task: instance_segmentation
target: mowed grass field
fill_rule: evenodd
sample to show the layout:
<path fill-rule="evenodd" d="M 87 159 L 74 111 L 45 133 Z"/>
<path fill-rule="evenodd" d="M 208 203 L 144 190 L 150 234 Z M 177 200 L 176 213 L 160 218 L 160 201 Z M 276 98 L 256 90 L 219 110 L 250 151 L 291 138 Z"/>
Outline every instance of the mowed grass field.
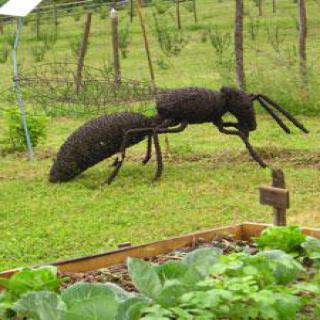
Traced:
<path fill-rule="evenodd" d="M 209 124 L 189 127 L 185 132 L 169 136 L 173 155 L 164 158 L 165 170 L 160 182 L 151 181 L 156 167 L 153 161 L 145 167 L 140 163 L 146 146 L 143 142 L 128 151 L 128 159 L 115 182 L 109 186 L 102 184 L 111 171 L 109 159 L 87 171 L 70 183 L 51 185 L 47 180 L 49 169 L 59 147 L 70 133 L 87 119 L 73 116 L 49 118 L 47 140 L 36 148 L 36 161 L 28 161 L 25 153 L 0 154 L 0 270 L 101 252 L 116 247 L 118 243 L 129 241 L 136 244 L 224 224 L 242 222 L 246 220 L 272 222 L 272 209 L 258 204 L 258 186 L 270 183 L 270 169 L 262 169 L 250 159 L 242 143 L 236 138 L 222 135 Z M 310 131 L 308 136 L 294 129 L 291 135 L 284 134 L 272 119 L 264 114 L 258 114 L 259 129 L 251 136 L 251 142 L 269 165 L 284 169 L 288 187 L 291 192 L 291 208 L 288 212 L 289 223 L 318 227 L 320 223 L 320 144 L 319 112 L 320 108 L 319 75 L 320 35 L 319 4 L 315 1 L 308 1 L 309 37 L 307 50 L 308 54 L 309 88 L 301 88 L 299 77 L 297 14 L 297 7 L 292 0 L 278 1 L 277 15 L 272 14 L 272 1 L 265 0 L 263 17 L 258 17 L 254 1 L 246 1 L 245 34 L 245 62 L 249 92 L 264 92 L 295 113 Z M 155 33 L 151 8 L 144 9 L 157 84 L 164 87 L 201 86 L 216 89 L 223 85 L 234 85 L 233 43 L 234 1 L 197 0 L 199 24 L 194 24 L 192 14 L 181 5 L 183 33 L 188 42 L 179 55 L 167 57 L 160 49 Z M 42 63 L 76 61 L 71 47 L 81 38 L 84 10 L 77 22 L 72 15 L 59 15 L 58 40 L 45 54 L 42 62 L 35 62 L 35 49 L 42 44 L 36 41 L 34 16 L 30 17 L 23 30 L 19 52 L 20 68 L 25 70 Z M 110 21 L 99 12 L 94 12 L 90 41 L 85 63 L 96 67 L 109 69 L 112 64 Z M 122 76 L 129 79 L 148 80 L 149 78 L 139 23 L 136 17 L 130 28 L 130 42 L 127 59 L 121 59 Z M 209 25 L 217 26 L 220 36 L 231 37 L 231 41 L 220 62 L 210 42 L 204 35 Z M 7 130 L 2 111 L 16 108 L 15 102 L 2 95 L 0 106 L 0 142 Z M 0 92 L 10 84 L 12 66 L 10 56 L 6 63 L 0 65 Z M 41 32 L 52 33 L 52 20 L 45 16 L 41 21 Z M 171 30 L 176 29 L 173 5 L 165 18 Z M 5 27 L 5 34 L 0 36 L 0 49 L 7 42 L 3 39 L 14 30 L 14 25 Z M 120 26 L 128 22 L 127 12 L 120 11 Z M 27 111 L 34 105 L 27 100 Z M 165 145 L 162 137 L 162 149 Z"/>
<path fill-rule="evenodd" d="M 136 244 L 215 226 L 246 221 L 272 222 L 272 209 L 258 204 L 258 186 L 270 183 L 270 170 L 261 169 L 248 156 L 243 145 L 238 139 L 220 134 L 210 125 L 191 126 L 183 133 L 169 136 L 172 149 L 172 159 L 165 159 L 165 170 L 160 182 L 152 182 L 155 166 L 153 162 L 144 167 L 141 163 L 145 147 L 143 142 L 128 151 L 128 160 L 112 185 L 103 185 L 105 178 L 111 172 L 110 159 L 90 169 L 68 184 L 50 184 L 47 180 L 49 168 L 56 151 L 67 135 L 85 119 L 60 118 L 52 120 L 49 127 L 49 142 L 36 148 L 36 160 L 32 162 L 27 161 L 25 154 L 13 154 L 0 158 L 0 270 L 99 252 L 116 247 L 118 243 L 129 241 Z M 267 116 L 258 116 L 259 128 L 251 137 L 252 143 L 271 166 L 283 168 L 292 199 L 291 208 L 288 212 L 288 222 L 316 227 L 320 224 L 319 212 L 320 176 L 319 124 L 316 118 L 300 117 L 311 132 L 308 136 L 295 130 L 292 135 L 285 135 Z"/>
<path fill-rule="evenodd" d="M 245 1 L 244 48 L 244 59 L 248 90 L 252 92 L 263 92 L 272 96 L 290 110 L 308 115 L 319 114 L 320 106 L 319 82 L 320 64 L 320 21 L 318 15 L 320 5 L 319 1 L 307 1 L 308 30 L 307 51 L 309 90 L 301 90 L 299 74 L 299 30 L 298 5 L 291 0 L 277 1 L 277 14 L 272 13 L 272 0 L 264 0 L 263 5 L 263 16 L 259 16 L 255 1 Z M 160 47 L 153 14 L 157 12 L 154 7 L 143 8 L 147 32 L 157 85 L 164 87 L 177 87 L 195 85 L 216 89 L 223 85 L 235 85 L 234 48 L 233 42 L 234 28 L 234 2 L 227 0 L 197 0 L 198 24 L 194 22 L 193 13 L 188 10 L 190 3 L 181 3 L 182 36 L 177 32 L 176 8 L 173 3 L 164 15 L 157 15 L 159 24 L 170 35 L 165 42 L 177 47 L 178 54 L 166 54 Z M 20 71 L 24 72 L 39 64 L 68 62 L 77 63 L 77 47 L 82 37 L 84 16 L 87 9 L 77 8 L 70 12 L 64 10 L 58 11 L 57 41 L 49 45 L 42 58 L 38 61 L 39 52 L 46 45 L 43 39 L 52 36 L 55 30 L 52 10 L 40 15 L 39 40 L 36 35 L 36 15 L 31 15 L 26 19 L 22 31 L 18 54 Z M 139 20 L 136 15 L 131 25 L 127 10 L 119 10 L 119 33 L 125 33 L 126 26 L 129 25 L 129 44 L 127 48 L 127 58 L 121 58 L 121 73 L 125 79 L 146 80 L 150 79 Z M 91 30 L 85 64 L 107 70 L 112 70 L 112 48 L 110 14 L 105 6 L 93 12 Z M 10 84 L 12 71 L 11 54 L 9 54 L 7 62 L 0 65 L 0 92 Z M 0 56 L 11 40 L 16 27 L 14 23 L 4 26 L 4 34 L 0 36 Z M 215 50 L 208 32 L 209 27 L 217 47 Z M 183 40 L 183 45 L 178 43 L 181 36 Z M 221 49 L 221 60 L 218 53 Z M 28 87 L 31 91 L 34 84 Z"/>

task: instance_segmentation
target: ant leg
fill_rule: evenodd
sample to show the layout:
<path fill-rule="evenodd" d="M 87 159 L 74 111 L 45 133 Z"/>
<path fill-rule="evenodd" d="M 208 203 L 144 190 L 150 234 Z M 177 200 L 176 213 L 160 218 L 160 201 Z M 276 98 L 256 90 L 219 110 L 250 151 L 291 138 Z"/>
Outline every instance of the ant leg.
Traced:
<path fill-rule="evenodd" d="M 147 149 L 145 157 L 142 162 L 143 164 L 147 164 L 149 161 L 151 157 L 152 153 L 152 135 L 148 135 L 147 138 Z"/>
<path fill-rule="evenodd" d="M 158 134 L 155 129 L 153 136 L 155 149 L 155 151 L 157 164 L 157 168 L 154 179 L 157 180 L 161 177 L 163 169 L 163 165 L 162 158 L 161 148 L 159 143 Z"/>
<path fill-rule="evenodd" d="M 154 139 L 155 152 L 156 154 L 157 168 L 154 179 L 157 180 L 161 177 L 163 170 L 163 165 L 161 148 L 159 143 L 158 134 L 169 133 L 175 133 L 183 131 L 187 127 L 188 123 L 181 123 L 178 127 L 174 128 L 162 128 L 159 126 L 154 129 L 153 137 Z"/>
<path fill-rule="evenodd" d="M 244 132 L 238 131 L 228 130 L 222 127 L 223 126 L 218 126 L 219 131 L 222 133 L 228 134 L 231 135 L 236 135 L 240 137 L 245 144 L 248 151 L 251 156 L 262 168 L 266 168 L 267 166 L 257 153 L 253 148 L 249 142 L 247 137 L 246 136 Z"/>
<path fill-rule="evenodd" d="M 160 129 L 162 128 L 157 129 L 157 132 L 160 133 L 176 133 L 184 131 L 188 125 L 189 124 L 182 122 L 184 123 L 182 123 L 177 127 L 172 128 L 168 128 Z"/>
<path fill-rule="evenodd" d="M 114 167 L 117 166 L 117 165 L 119 161 L 118 157 L 116 157 L 110 166 L 110 167 Z"/>
<path fill-rule="evenodd" d="M 111 183 L 118 174 L 119 171 L 124 161 L 126 148 L 128 141 L 130 135 L 136 133 L 148 133 L 154 129 L 152 128 L 146 128 L 140 129 L 142 128 L 138 128 L 136 129 L 131 129 L 125 132 L 123 138 L 118 155 L 117 156 L 118 161 L 116 163 L 114 171 L 109 176 L 106 181 L 107 184 L 111 184 Z"/>

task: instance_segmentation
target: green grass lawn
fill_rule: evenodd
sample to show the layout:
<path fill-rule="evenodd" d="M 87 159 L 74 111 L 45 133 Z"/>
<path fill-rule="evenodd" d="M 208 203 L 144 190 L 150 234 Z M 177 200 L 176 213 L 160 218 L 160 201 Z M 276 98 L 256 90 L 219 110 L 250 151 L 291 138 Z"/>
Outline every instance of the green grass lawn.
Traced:
<path fill-rule="evenodd" d="M 318 1 L 307 1 L 308 23 L 308 40 L 307 49 L 310 92 L 300 89 L 298 47 L 299 32 L 297 27 L 298 12 L 297 5 L 291 0 L 277 1 L 277 14 L 272 14 L 272 0 L 264 0 L 263 17 L 257 15 L 257 8 L 254 1 L 245 1 L 245 38 L 244 43 L 245 67 L 249 91 L 260 91 L 270 95 L 296 113 L 318 114 L 320 109 L 319 78 L 320 44 L 319 33 L 320 21 L 318 17 L 319 5 Z M 193 85 L 215 88 L 228 84 L 235 85 L 235 77 L 233 36 L 234 30 L 234 2 L 227 0 L 220 1 L 210 0 L 197 0 L 199 22 L 195 25 L 192 12 L 187 11 L 185 4 L 181 4 L 182 26 L 182 33 L 186 43 L 179 54 L 167 56 L 160 48 L 152 16 L 153 8 L 143 8 L 155 72 L 157 86 L 178 87 Z M 42 61 L 36 62 L 37 53 L 44 45 L 42 40 L 36 40 L 35 16 L 31 15 L 27 20 L 22 33 L 19 54 L 20 70 L 27 70 L 38 64 L 57 62 L 78 62 L 74 49 L 81 38 L 85 10 L 80 8 L 74 12 L 59 12 L 58 40 L 44 55 Z M 89 48 L 85 59 L 85 64 L 112 70 L 112 52 L 109 13 L 104 9 L 98 10 L 93 14 Z M 124 78 L 143 80 L 150 80 L 139 21 L 136 16 L 133 23 L 129 25 L 130 37 L 127 59 L 121 58 L 121 71 Z M 0 65 L 0 92 L 10 84 L 12 71 L 11 56 L 9 55 L 7 62 Z M 164 17 L 159 17 L 161 23 L 167 27 L 175 44 L 176 23 L 175 18 L 175 6 L 173 4 Z M 52 35 L 54 29 L 52 12 L 40 17 L 40 36 Z M 216 42 L 224 47 L 221 62 L 206 32 L 210 26 L 217 28 Z M 0 38 L 0 55 L 8 46 L 6 39 L 11 39 L 15 24 L 5 26 L 5 32 Z M 129 21 L 128 12 L 123 9 L 120 13 L 120 29 L 123 30 Z M 231 40 L 224 43 L 223 39 Z M 33 85 L 28 89 L 32 90 Z"/>
<path fill-rule="evenodd" d="M 51 118 L 48 127 L 48 140 L 36 148 L 36 161 L 28 162 L 24 153 L 0 155 L 0 270 L 4 269 L 101 252 L 114 247 L 121 242 L 128 241 L 135 244 L 223 224 L 249 220 L 272 222 L 272 209 L 258 204 L 258 186 L 270 183 L 270 171 L 261 169 L 248 156 L 241 142 L 236 138 L 222 135 L 209 125 L 194 126 L 179 134 L 170 136 L 173 157 L 165 159 L 165 169 L 161 182 L 152 182 L 155 166 L 154 162 L 144 167 L 141 162 L 145 147 L 143 142 L 129 151 L 128 159 L 115 182 L 110 186 L 102 185 L 110 170 L 111 159 L 92 168 L 70 183 L 55 185 L 47 183 L 47 177 L 52 159 L 65 138 L 86 119 L 80 118 Z M 293 204 L 288 214 L 289 222 L 317 227 L 320 222 L 320 180 L 319 119 L 310 115 L 320 114 L 319 67 L 319 4 L 315 1 L 308 1 L 309 37 L 307 49 L 309 78 L 308 87 L 302 88 L 299 77 L 297 14 L 297 5 L 291 0 L 278 1 L 278 13 L 272 15 L 272 1 L 265 0 L 263 17 L 258 17 L 254 1 L 246 1 L 245 34 L 245 65 L 249 91 L 268 94 L 291 111 L 309 116 L 300 117 L 312 133 L 305 135 L 295 130 L 292 135 L 285 135 L 268 116 L 259 115 L 259 129 L 252 135 L 251 142 L 270 165 L 284 169 Z M 165 87 L 200 86 L 216 89 L 223 85 L 235 85 L 233 47 L 234 1 L 197 0 L 199 24 L 194 24 L 193 15 L 182 5 L 183 36 L 188 40 L 178 56 L 166 56 L 160 49 L 154 29 L 152 10 L 145 7 L 144 12 L 155 70 L 157 85 Z M 84 12 L 81 8 L 79 21 L 70 16 L 59 16 L 58 41 L 45 54 L 42 62 L 36 62 L 36 49 L 44 44 L 36 40 L 35 23 L 27 20 L 23 31 L 19 53 L 20 68 L 25 70 L 42 63 L 59 62 L 77 62 L 72 49 L 81 37 Z M 94 12 L 90 41 L 85 63 L 99 68 L 112 66 L 110 19 L 101 17 L 101 12 Z M 136 17 L 130 28 L 130 41 L 128 57 L 121 60 L 122 74 L 126 79 L 149 80 L 147 65 L 139 23 Z M 217 26 L 219 36 L 231 39 L 220 61 L 205 33 L 210 25 Z M 12 65 L 10 55 L 7 61 L 0 65 L 0 92 L 11 84 Z M 0 95 L 0 142 L 4 132 L 3 109 L 16 109 L 16 102 Z M 4 35 L 0 35 L 0 60 L 14 29 L 14 25 L 6 25 Z M 165 18 L 169 31 L 173 34 L 176 27 L 174 17 L 176 9 L 173 5 Z M 52 18 L 41 18 L 41 33 L 52 34 Z M 120 28 L 128 22 L 127 12 L 120 11 Z M 34 103 L 28 99 L 27 89 L 23 94 L 29 112 Z"/>
<path fill-rule="evenodd" d="M 165 159 L 165 169 L 161 182 L 152 182 L 155 166 L 154 162 L 144 167 L 140 162 L 144 151 L 144 142 L 128 151 L 128 159 L 115 182 L 109 186 L 103 185 L 104 179 L 110 171 L 110 159 L 90 169 L 70 183 L 52 185 L 46 181 L 52 158 L 65 137 L 84 120 L 67 118 L 56 118 L 50 122 L 47 143 L 36 148 L 36 161 L 28 162 L 24 153 L 0 157 L 0 270 L 4 269 L 101 252 L 115 247 L 119 243 L 126 241 L 136 244 L 224 224 L 248 221 L 272 222 L 272 209 L 258 204 L 258 186 L 270 183 L 270 171 L 259 168 L 248 156 L 241 142 L 235 138 L 219 134 L 216 129 L 209 125 L 190 126 L 184 133 L 169 136 L 173 152 L 172 159 Z M 308 136 L 295 130 L 292 135 L 285 135 L 267 116 L 258 116 L 259 128 L 251 137 L 252 143 L 270 165 L 284 169 L 291 194 L 292 206 L 288 213 L 289 222 L 315 227 L 319 226 L 320 162 L 319 140 L 320 134 L 318 118 L 299 117 L 311 131 Z"/>

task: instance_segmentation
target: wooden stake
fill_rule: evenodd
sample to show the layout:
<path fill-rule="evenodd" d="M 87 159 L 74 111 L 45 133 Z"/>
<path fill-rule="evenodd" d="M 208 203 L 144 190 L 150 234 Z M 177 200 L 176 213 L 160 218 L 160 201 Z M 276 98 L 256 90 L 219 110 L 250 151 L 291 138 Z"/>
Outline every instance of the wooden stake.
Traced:
<path fill-rule="evenodd" d="M 180 7 L 180 0 L 176 0 L 176 9 L 177 25 L 179 30 L 181 30 L 182 26 L 181 28 L 181 22 Z"/>
<path fill-rule="evenodd" d="M 54 18 L 55 32 L 57 35 L 58 21 L 57 9 L 55 1 L 53 4 L 53 12 Z"/>
<path fill-rule="evenodd" d="M 37 10 L 36 17 L 36 35 L 38 41 L 40 37 L 40 14 L 39 10 Z"/>
<path fill-rule="evenodd" d="M 273 8 L 273 13 L 275 14 L 277 11 L 277 4 L 276 0 L 273 0 L 272 4 Z"/>
<path fill-rule="evenodd" d="M 78 58 L 77 70 L 76 77 L 76 83 L 77 93 L 79 93 L 82 77 L 82 72 L 84 63 L 84 59 L 87 51 L 89 35 L 90 34 L 91 22 L 92 13 L 90 12 L 85 15 L 85 18 L 84 31 L 83 35 L 79 53 Z"/>
<path fill-rule="evenodd" d="M 258 0 L 258 6 L 259 16 L 262 16 L 263 15 L 262 4 L 262 0 Z"/>
<path fill-rule="evenodd" d="M 243 0 L 236 0 L 236 6 L 235 29 L 235 48 L 236 70 L 236 76 L 238 85 L 240 89 L 245 91 L 246 87 L 245 80 L 244 66 L 243 49 L 243 19 L 244 11 Z"/>
<path fill-rule="evenodd" d="M 273 224 L 279 226 L 283 226 L 287 224 L 286 217 L 286 211 L 289 207 L 289 191 L 286 189 L 284 175 L 283 171 L 279 169 L 272 169 L 272 186 L 264 186 L 260 187 L 260 203 L 262 204 L 269 205 L 273 206 Z"/>
<path fill-rule="evenodd" d="M 141 0 L 137 0 L 136 3 L 137 12 L 140 22 L 143 35 L 144 42 L 146 54 L 147 55 L 149 70 L 152 84 L 155 86 L 155 76 L 154 72 L 153 67 L 149 45 L 144 21 L 141 8 Z"/>
<path fill-rule="evenodd" d="M 196 4 L 196 0 L 192 0 L 193 4 L 193 10 L 195 23 L 198 23 L 197 9 Z"/>
<path fill-rule="evenodd" d="M 130 0 L 130 20 L 131 24 L 133 21 L 134 13 L 134 9 L 133 0 Z"/>
<path fill-rule="evenodd" d="M 115 84 L 119 84 L 121 81 L 120 59 L 119 52 L 119 44 L 118 23 L 118 15 L 117 11 L 113 8 L 111 10 L 111 22 L 112 40 L 113 56 L 114 72 L 114 76 Z"/>
<path fill-rule="evenodd" d="M 306 11 L 305 0 L 299 0 L 299 14 L 300 18 L 299 29 L 299 45 L 300 67 L 300 72 L 302 84 L 305 85 L 307 84 L 307 56 L 306 52 L 307 32 L 307 16 Z"/>
<path fill-rule="evenodd" d="M 284 206 L 279 206 L 274 208 L 274 213 L 273 224 L 276 225 L 282 226 L 286 225 L 286 210 L 288 206 L 290 204 L 287 204 L 287 206 L 283 205 Z M 286 187 L 285 183 L 284 174 L 282 170 L 278 169 L 273 169 L 272 172 L 272 186 L 281 189 L 285 189 Z"/>

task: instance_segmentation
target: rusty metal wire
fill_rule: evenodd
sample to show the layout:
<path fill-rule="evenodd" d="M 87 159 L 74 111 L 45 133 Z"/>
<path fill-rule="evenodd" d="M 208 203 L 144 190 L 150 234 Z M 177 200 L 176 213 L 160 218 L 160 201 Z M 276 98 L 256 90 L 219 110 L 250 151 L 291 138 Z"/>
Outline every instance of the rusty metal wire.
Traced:
<path fill-rule="evenodd" d="M 113 75 L 107 71 L 86 65 L 83 69 L 81 81 L 76 79 L 75 74 L 77 65 L 72 63 L 49 63 L 36 66 L 29 70 L 20 72 L 19 77 L 19 82 L 24 94 L 24 98 L 28 105 L 32 105 L 34 114 L 39 108 L 50 114 L 58 113 L 63 110 L 69 113 L 79 113 L 98 114 L 114 112 L 116 105 L 121 105 L 120 110 L 128 109 L 128 106 L 137 104 L 141 107 L 146 107 L 146 103 L 153 100 L 156 92 L 159 93 L 162 89 L 154 87 L 151 83 L 126 79 L 122 79 L 120 84 L 115 83 Z"/>

